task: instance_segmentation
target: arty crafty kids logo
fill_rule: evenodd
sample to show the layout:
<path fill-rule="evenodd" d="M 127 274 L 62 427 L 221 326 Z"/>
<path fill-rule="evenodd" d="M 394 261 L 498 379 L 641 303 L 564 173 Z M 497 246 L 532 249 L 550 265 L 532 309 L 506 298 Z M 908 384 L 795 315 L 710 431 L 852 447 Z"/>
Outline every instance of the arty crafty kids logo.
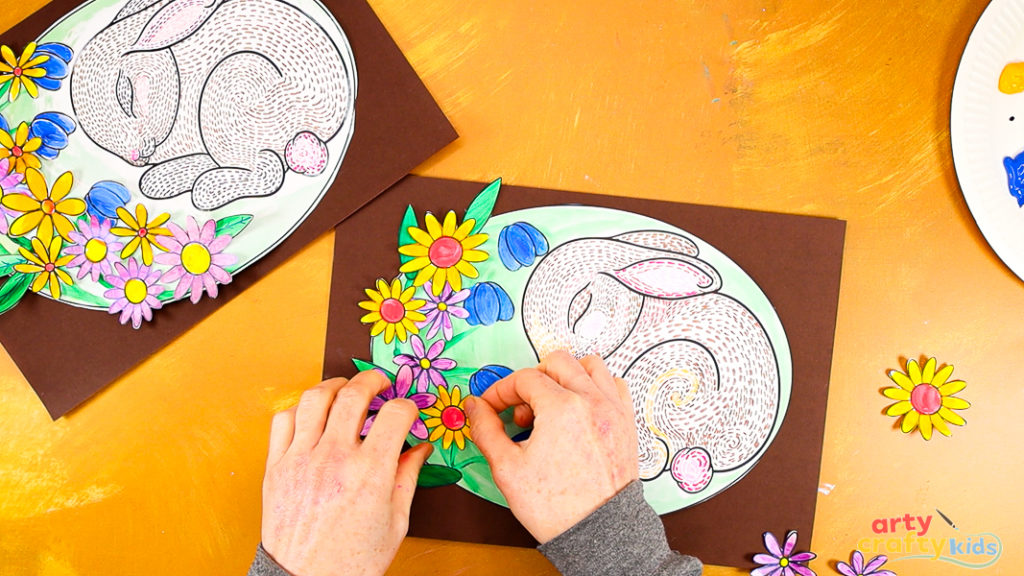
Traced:
<path fill-rule="evenodd" d="M 936 515 L 907 515 L 878 518 L 871 521 L 871 530 L 875 536 L 862 538 L 858 541 L 857 548 L 868 557 L 881 554 L 889 556 L 891 561 L 906 560 L 918 560 L 944 562 L 971 569 L 984 569 L 996 564 L 1003 552 L 1003 546 L 999 537 L 991 532 L 963 533 L 950 518 L 936 508 Z"/>

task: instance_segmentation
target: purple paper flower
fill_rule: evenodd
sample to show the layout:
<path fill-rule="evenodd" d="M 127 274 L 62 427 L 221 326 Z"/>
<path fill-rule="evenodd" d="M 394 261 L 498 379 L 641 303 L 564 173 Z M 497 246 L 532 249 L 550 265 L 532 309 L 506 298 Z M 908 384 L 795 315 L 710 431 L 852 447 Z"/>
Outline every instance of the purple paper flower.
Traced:
<path fill-rule="evenodd" d="M 430 325 L 426 335 L 427 340 L 433 338 L 440 329 L 445 340 L 451 340 L 453 336 L 452 316 L 462 319 L 467 319 L 470 313 L 458 304 L 464 301 L 470 294 L 470 289 L 463 289 L 455 292 L 447 283 L 439 296 L 433 296 L 432 283 L 428 281 L 424 286 L 427 299 L 427 303 L 421 310 L 426 316 L 425 320 L 417 324 L 420 329 Z"/>
<path fill-rule="evenodd" d="M 425 392 L 431 382 L 436 386 L 445 386 L 447 382 L 441 372 L 449 370 L 457 366 L 456 362 L 452 359 L 439 357 L 444 350 L 447 341 L 442 339 L 435 341 L 427 351 L 421 338 L 417 335 L 412 335 L 410 341 L 414 354 L 401 354 L 394 357 L 394 363 L 400 366 L 411 366 L 412 374 L 417 383 L 417 392 Z"/>
<path fill-rule="evenodd" d="M 235 256 L 222 253 L 233 238 L 229 235 L 216 236 L 216 224 L 214 220 L 208 220 L 201 229 L 193 216 L 187 218 L 187 231 L 172 222 L 167 227 L 173 237 L 162 241 L 166 247 L 167 252 L 159 254 L 154 258 L 156 262 L 173 266 L 161 277 L 161 282 L 168 283 L 179 281 L 174 291 L 174 299 L 182 298 L 186 293 L 191 293 L 190 300 L 194 303 L 198 302 L 204 290 L 212 298 L 216 298 L 218 294 L 217 284 L 227 284 L 231 282 L 232 276 L 223 268 L 236 262 Z"/>
<path fill-rule="evenodd" d="M 27 194 L 28 190 L 22 182 L 24 175 L 17 172 L 11 171 L 10 161 L 7 157 L 0 159 L 0 195 L 15 193 Z M 15 217 L 20 216 L 21 213 L 13 211 L 5 206 L 0 205 L 0 233 L 7 235 L 9 230 L 8 216 Z"/>
<path fill-rule="evenodd" d="M 895 573 L 889 570 L 878 570 L 887 561 L 887 557 L 883 555 L 875 556 L 865 565 L 863 555 L 859 550 L 855 550 L 851 556 L 851 563 L 847 564 L 841 561 L 837 562 L 837 571 L 846 576 L 896 576 Z"/>
<path fill-rule="evenodd" d="M 418 409 L 422 410 L 436 403 L 436 395 L 428 393 L 419 392 L 409 395 L 413 379 L 412 367 L 406 365 L 400 368 L 393 384 L 372 399 L 369 405 L 369 409 L 372 413 L 367 418 L 360 433 L 361 437 L 367 435 L 377 414 L 387 401 L 398 398 L 407 398 L 413 401 Z M 415 437 L 422 440 L 427 439 L 427 429 L 422 419 L 416 418 L 411 426 L 410 433 Z"/>
<path fill-rule="evenodd" d="M 796 575 L 805 576 L 817 576 L 814 571 L 803 564 L 817 557 L 815 553 L 803 552 L 792 555 L 797 539 L 797 533 L 794 529 L 787 533 L 784 546 L 780 548 L 778 541 L 771 532 L 765 532 L 763 536 L 765 545 L 770 554 L 755 554 L 753 560 L 761 566 L 751 571 L 751 576 L 792 576 Z"/>
<path fill-rule="evenodd" d="M 79 267 L 78 278 L 83 278 L 90 273 L 94 282 L 99 281 L 101 273 L 108 276 L 114 273 L 112 267 L 118 260 L 118 254 L 123 245 L 116 236 L 110 233 L 111 221 L 90 215 L 88 222 L 83 221 L 79 223 L 79 231 L 70 231 L 69 236 L 74 244 L 65 249 L 65 253 L 75 255 L 74 259 L 68 264 L 69 268 Z"/>
<path fill-rule="evenodd" d="M 115 274 L 105 276 L 113 288 L 104 292 L 104 297 L 113 301 L 108 311 L 112 314 L 121 313 L 119 320 L 121 324 L 126 324 L 130 318 L 134 328 L 139 330 L 142 320 L 152 321 L 152 310 L 161 308 L 162 304 L 157 297 L 164 289 L 157 283 L 162 273 L 144 265 L 140 267 L 135 258 L 129 258 L 127 268 L 120 263 L 114 263 Z"/>

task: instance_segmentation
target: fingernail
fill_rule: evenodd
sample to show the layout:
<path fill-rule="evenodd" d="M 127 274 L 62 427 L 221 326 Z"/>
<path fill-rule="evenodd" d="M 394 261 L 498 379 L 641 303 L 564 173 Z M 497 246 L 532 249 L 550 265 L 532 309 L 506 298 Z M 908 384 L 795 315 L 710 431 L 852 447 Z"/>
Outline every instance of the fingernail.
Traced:
<path fill-rule="evenodd" d="M 468 416 L 472 417 L 473 413 L 477 410 L 476 409 L 477 398 L 470 396 L 464 400 L 463 406 Z"/>

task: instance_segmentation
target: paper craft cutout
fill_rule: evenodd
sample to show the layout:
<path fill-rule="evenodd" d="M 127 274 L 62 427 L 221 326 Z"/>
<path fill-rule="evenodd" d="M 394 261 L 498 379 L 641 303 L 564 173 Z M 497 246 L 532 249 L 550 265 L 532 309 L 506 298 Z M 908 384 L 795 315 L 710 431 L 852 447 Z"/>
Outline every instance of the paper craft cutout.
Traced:
<path fill-rule="evenodd" d="M 188 297 L 193 302 L 218 296 L 219 288 L 280 243 L 300 225 L 321 200 L 337 174 L 355 129 L 356 64 L 346 35 L 329 11 L 316 0 L 128 0 L 91 0 L 57 21 L 38 39 L 19 50 L 0 45 L 0 171 L 2 192 L 0 272 L 11 277 L 0 292 L 0 311 L 10 310 L 28 290 L 77 307 L 106 310 L 137 329 L 164 305 Z"/>
<path fill-rule="evenodd" d="M 880 555 L 873 557 L 869 562 L 865 563 L 863 554 L 858 550 L 854 550 L 851 555 L 851 562 L 848 564 L 841 561 L 837 561 L 836 566 L 837 571 L 845 576 L 896 576 L 895 572 L 885 569 L 880 569 L 889 559 L 884 555 Z"/>
<path fill-rule="evenodd" d="M 798 535 L 796 530 L 792 530 L 787 533 L 784 543 L 781 548 L 776 538 L 771 532 L 764 532 L 763 536 L 764 544 L 769 554 L 760 553 L 754 555 L 753 560 L 761 566 L 751 571 L 751 576 L 815 576 L 815 572 L 804 564 L 816 558 L 816 554 L 809 552 L 793 553 L 795 548 Z"/>
<path fill-rule="evenodd" d="M 467 394 L 479 394 L 513 368 L 531 366 L 555 349 L 566 349 L 578 357 L 596 353 L 605 359 L 612 373 L 627 380 L 633 398 L 639 432 L 640 473 L 648 500 L 662 514 L 711 498 L 737 481 L 757 463 L 781 425 L 790 398 L 791 366 L 785 334 L 770 302 L 751 279 L 731 260 L 699 239 L 663 222 L 626 212 L 590 207 L 552 206 L 492 215 L 501 181 L 496 181 L 481 192 L 460 220 L 453 210 L 440 219 L 426 212 L 420 229 L 414 207 L 407 208 L 399 233 L 400 276 L 389 281 L 380 278 L 359 305 L 366 312 L 360 321 L 370 326 L 372 365 L 394 376 L 395 367 L 411 369 L 418 393 L 437 393 L 438 403 L 422 412 L 431 442 L 440 442 L 430 462 L 459 470 L 460 485 L 483 498 L 503 504 L 483 457 L 473 443 L 461 404 Z M 512 437 L 528 433 L 509 421 L 506 428 Z"/>
<path fill-rule="evenodd" d="M 883 389 L 883 395 L 897 401 L 886 409 L 886 415 L 901 418 L 900 428 L 903 433 L 910 434 L 917 428 L 925 440 L 931 440 L 933 429 L 946 436 L 951 436 L 951 431 L 947 424 L 962 426 L 967 422 L 955 410 L 963 410 L 970 407 L 970 403 L 953 395 L 966 388 L 966 383 L 959 380 L 949 381 L 953 371 L 953 365 L 945 365 L 936 372 L 936 360 L 933 356 L 927 360 L 923 368 L 914 360 L 907 360 L 906 373 L 891 369 L 888 375 L 898 386 Z"/>

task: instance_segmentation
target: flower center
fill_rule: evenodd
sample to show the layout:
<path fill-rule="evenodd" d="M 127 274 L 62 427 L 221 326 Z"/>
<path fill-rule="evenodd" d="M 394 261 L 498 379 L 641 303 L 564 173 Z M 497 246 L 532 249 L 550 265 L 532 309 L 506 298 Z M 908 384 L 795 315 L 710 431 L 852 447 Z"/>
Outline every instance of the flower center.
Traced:
<path fill-rule="evenodd" d="M 438 310 L 442 312 L 446 311 L 448 307 L 446 303 L 440 302 L 442 303 L 438 303 L 437 308 Z"/>
<path fill-rule="evenodd" d="M 431 361 L 427 358 L 423 358 L 419 361 L 419 365 L 425 370 L 430 369 L 431 365 Z"/>
<path fill-rule="evenodd" d="M 942 403 L 942 399 L 941 395 L 936 387 L 930 384 L 919 384 L 912 390 L 910 400 L 915 410 L 921 414 L 928 415 L 936 413 L 941 407 Z"/>
<path fill-rule="evenodd" d="M 21 157 L 23 153 L 23 151 L 21 147 L 16 145 L 11 148 L 11 154 L 16 158 Z"/>
<path fill-rule="evenodd" d="M 55 203 L 50 199 L 45 199 L 40 204 L 40 208 L 44 213 L 48 215 L 52 215 L 55 211 Z"/>
<path fill-rule="evenodd" d="M 88 241 L 85 246 L 84 253 L 88 260 L 93 263 L 98 263 L 105 259 L 107 254 L 108 248 L 106 242 L 97 238 L 93 238 Z"/>
<path fill-rule="evenodd" d="M 207 247 L 198 242 L 194 242 L 186 245 L 181 252 L 181 259 L 183 268 L 189 273 L 195 275 L 200 275 L 206 273 L 209 269 L 211 265 L 211 255 Z"/>
<path fill-rule="evenodd" d="M 779 566 L 781 567 L 785 567 L 789 565 L 789 559 L 784 557 L 779 560 Z"/>
<path fill-rule="evenodd" d="M 13 75 L 16 77 L 21 76 L 24 70 L 20 67 L 15 67 L 13 70 Z"/>
<path fill-rule="evenodd" d="M 447 429 L 454 430 L 460 430 L 465 426 L 466 420 L 466 416 L 462 409 L 456 406 L 447 406 L 442 412 L 441 417 L 442 423 Z"/>
<path fill-rule="evenodd" d="M 138 236 L 143 238 L 147 236 L 148 232 L 148 230 L 147 229 L 143 227 L 138 230 Z"/>
<path fill-rule="evenodd" d="M 445 236 L 434 241 L 431 245 L 428 251 L 428 256 L 432 264 L 439 268 L 449 268 L 461 261 L 463 250 L 461 243 L 453 237 Z"/>
<path fill-rule="evenodd" d="M 390 298 L 385 300 L 381 303 L 380 310 L 381 317 L 385 322 L 394 324 L 399 322 L 405 318 L 405 308 L 401 301 L 394 298 Z"/>
<path fill-rule="evenodd" d="M 140 304 L 145 300 L 148 294 L 148 287 L 145 282 L 138 278 L 134 278 L 127 281 L 124 288 L 125 296 L 130 303 L 135 304 Z"/>
<path fill-rule="evenodd" d="M 48 263 L 46 264 L 45 264 L 44 268 L 46 272 L 53 272 L 56 266 L 52 263 Z"/>

